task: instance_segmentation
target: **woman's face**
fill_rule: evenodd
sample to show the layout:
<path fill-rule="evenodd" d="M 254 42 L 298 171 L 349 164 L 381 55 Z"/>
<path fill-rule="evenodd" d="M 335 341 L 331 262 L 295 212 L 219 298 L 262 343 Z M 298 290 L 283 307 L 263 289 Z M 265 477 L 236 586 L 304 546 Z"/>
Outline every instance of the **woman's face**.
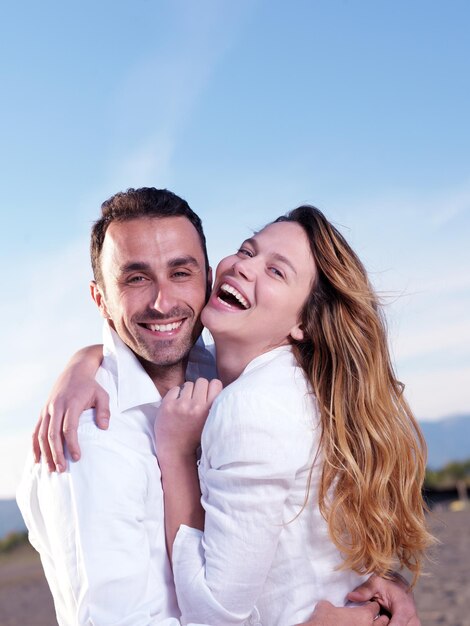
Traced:
<path fill-rule="evenodd" d="M 272 223 L 243 243 L 237 253 L 224 259 L 218 264 L 212 295 L 202 313 L 203 324 L 210 330 L 217 342 L 225 340 L 237 341 L 237 349 L 246 345 L 253 354 L 261 354 L 266 351 L 289 342 L 289 338 L 302 339 L 302 331 L 299 318 L 302 307 L 310 292 L 316 277 L 316 269 L 307 237 L 301 226 L 292 222 Z"/>

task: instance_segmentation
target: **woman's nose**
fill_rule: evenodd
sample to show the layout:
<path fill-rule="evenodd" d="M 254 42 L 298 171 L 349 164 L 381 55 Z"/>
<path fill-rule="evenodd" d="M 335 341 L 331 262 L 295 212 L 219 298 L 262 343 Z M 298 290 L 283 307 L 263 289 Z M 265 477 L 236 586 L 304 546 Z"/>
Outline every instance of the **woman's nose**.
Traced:
<path fill-rule="evenodd" d="M 249 281 L 253 281 L 255 276 L 255 259 L 248 257 L 247 258 L 239 259 L 233 264 L 232 268 L 235 274 L 235 275 L 239 275 Z"/>

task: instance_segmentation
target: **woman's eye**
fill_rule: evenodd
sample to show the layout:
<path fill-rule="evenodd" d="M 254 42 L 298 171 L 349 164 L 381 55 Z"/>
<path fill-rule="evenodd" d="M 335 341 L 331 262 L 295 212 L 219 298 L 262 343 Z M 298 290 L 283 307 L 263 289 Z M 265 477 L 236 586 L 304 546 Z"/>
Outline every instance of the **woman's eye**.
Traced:
<path fill-rule="evenodd" d="M 246 256 L 252 258 L 253 256 L 253 255 L 252 251 L 246 248 L 240 247 L 237 252 L 239 255 Z"/>
<path fill-rule="evenodd" d="M 283 273 L 275 267 L 268 267 L 269 271 L 274 275 L 282 278 L 284 277 Z"/>

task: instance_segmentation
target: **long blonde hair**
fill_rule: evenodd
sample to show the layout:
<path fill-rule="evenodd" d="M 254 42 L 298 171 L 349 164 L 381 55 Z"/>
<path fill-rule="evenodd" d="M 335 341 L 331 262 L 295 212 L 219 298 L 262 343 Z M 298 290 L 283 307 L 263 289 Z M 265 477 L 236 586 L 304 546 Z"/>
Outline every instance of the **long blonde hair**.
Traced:
<path fill-rule="evenodd" d="M 310 382 L 318 403 L 322 430 L 320 450 L 323 464 L 319 494 L 320 511 L 328 523 L 330 536 L 344 557 L 343 567 L 362 573 L 375 572 L 383 576 L 398 563 L 412 571 L 414 583 L 420 572 L 424 550 L 433 541 L 425 525 L 425 506 L 421 492 L 425 474 L 426 446 L 418 425 L 403 395 L 404 385 L 395 378 L 388 347 L 386 329 L 378 298 L 369 281 L 364 266 L 344 238 L 319 210 L 310 206 L 302 206 L 277 220 L 298 223 L 307 234 L 318 273 L 318 277 L 301 313 L 304 341 L 294 343 L 294 351 Z"/>

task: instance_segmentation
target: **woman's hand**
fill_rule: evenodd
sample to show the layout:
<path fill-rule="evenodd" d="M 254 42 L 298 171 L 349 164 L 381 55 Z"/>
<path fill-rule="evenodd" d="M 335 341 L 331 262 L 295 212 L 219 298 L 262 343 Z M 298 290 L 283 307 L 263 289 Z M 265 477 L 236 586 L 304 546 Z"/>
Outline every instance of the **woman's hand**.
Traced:
<path fill-rule="evenodd" d="M 166 463 L 178 458 L 194 457 L 200 442 L 202 431 L 212 403 L 222 388 L 222 383 L 216 379 L 209 381 L 200 377 L 195 383 L 187 382 L 181 387 L 175 387 L 169 390 L 163 399 L 156 418 L 155 429 L 157 456 L 161 467 Z"/>
<path fill-rule="evenodd" d="M 43 408 L 33 433 L 32 443 L 35 461 L 39 462 L 41 454 L 46 461 L 50 471 L 64 471 L 66 467 L 63 445 L 64 439 L 73 460 L 79 460 L 80 454 L 77 433 L 79 418 L 83 411 L 94 407 L 96 412 L 96 422 L 99 428 L 107 429 L 109 422 L 109 396 L 95 380 L 95 374 L 101 363 L 103 356 L 101 344 L 82 349 L 75 354 L 55 383 Z"/>

